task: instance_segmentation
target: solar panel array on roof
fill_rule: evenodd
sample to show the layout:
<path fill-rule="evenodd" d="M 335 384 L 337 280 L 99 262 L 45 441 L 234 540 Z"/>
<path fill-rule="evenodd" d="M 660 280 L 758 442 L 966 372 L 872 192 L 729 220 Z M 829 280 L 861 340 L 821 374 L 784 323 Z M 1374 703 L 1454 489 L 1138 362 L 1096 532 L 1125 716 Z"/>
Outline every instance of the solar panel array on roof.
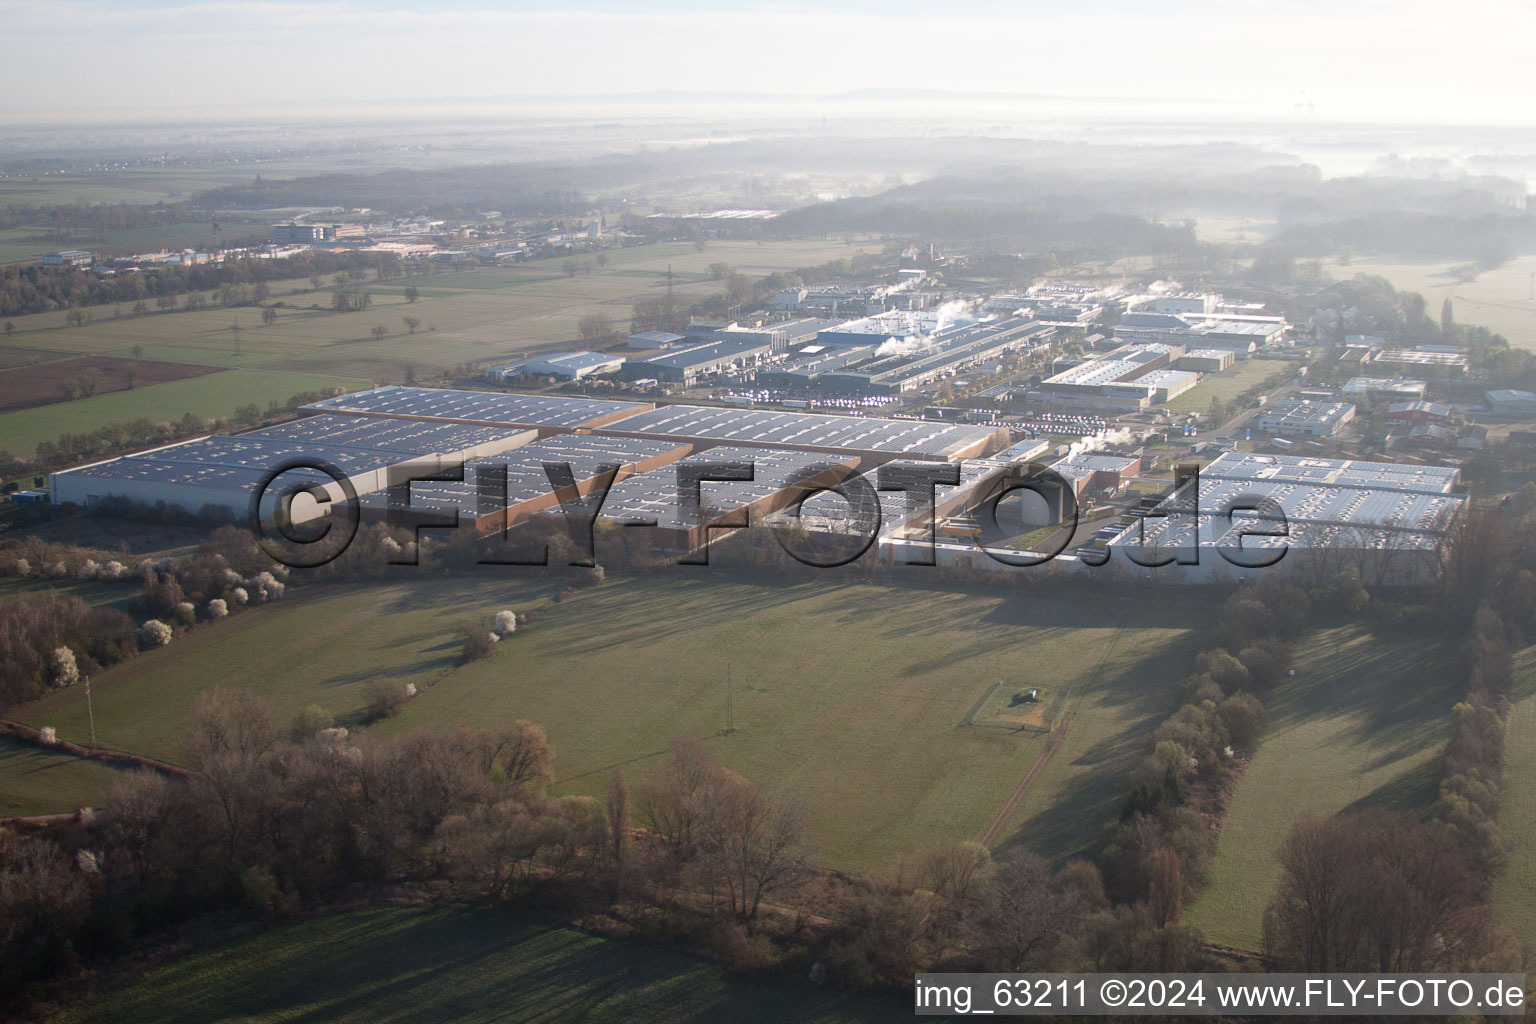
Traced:
<path fill-rule="evenodd" d="M 564 463 L 570 466 L 574 481 L 579 483 L 592 479 L 602 465 L 632 466 L 676 450 L 679 443 L 640 439 L 599 437 L 588 435 L 561 435 L 536 442 L 503 454 L 465 460 L 463 481 L 424 481 L 411 483 L 410 508 L 445 511 L 457 508 L 462 516 L 469 519 L 551 495 L 553 488 L 544 467 L 545 463 Z M 506 504 L 482 508 L 478 487 L 482 468 L 503 466 L 507 468 Z M 375 495 L 363 501 L 367 505 L 380 508 L 387 499 L 387 495 Z"/>
<path fill-rule="evenodd" d="M 648 408 L 645 404 L 616 401 L 549 396 L 396 386 L 387 386 L 323 400 L 304 407 L 310 410 L 329 412 L 354 412 L 395 416 L 468 421 L 494 425 L 575 428 L 609 417 Z"/>
<path fill-rule="evenodd" d="M 603 504 L 600 516 L 621 524 L 655 524 L 663 528 L 686 529 L 699 525 L 692 517 L 680 514 L 678 478 L 679 467 L 723 463 L 750 462 L 753 467 L 753 479 L 749 481 L 707 481 L 700 484 L 700 503 L 706 508 L 724 512 L 738 509 L 770 497 L 787 487 L 795 474 L 816 467 L 836 467 L 841 460 L 817 453 L 725 446 L 692 455 L 669 467 L 631 477 L 614 485 Z"/>
<path fill-rule="evenodd" d="M 298 458 L 325 460 L 347 474 L 360 474 L 406 460 L 405 453 L 373 451 L 313 442 L 288 441 L 242 436 L 215 435 L 70 471 L 86 477 L 149 480 L 164 478 L 167 482 L 191 483 L 215 478 L 205 471 L 218 468 L 248 472 L 253 480 L 287 460 Z"/>
<path fill-rule="evenodd" d="M 996 435 L 996 428 L 944 423 L 746 409 L 672 405 L 637 414 L 609 426 L 609 430 L 747 444 L 771 444 L 835 450 L 841 449 L 944 458 L 949 458 Z"/>
<path fill-rule="evenodd" d="M 1278 480 L 1435 493 L 1449 493 L 1455 485 L 1459 472 L 1456 468 L 1349 460 L 1324 459 L 1299 456 L 1226 452 L 1200 471 L 1203 478 Z"/>
<path fill-rule="evenodd" d="M 1432 549 L 1466 503 L 1465 496 L 1451 493 L 1458 474 L 1454 468 L 1227 452 L 1199 472 L 1198 505 L 1191 505 L 1192 487 L 1188 485 L 1164 501 L 1143 524 L 1135 524 L 1110 543 L 1121 546 L 1188 547 L 1197 536 L 1201 545 L 1259 548 L 1343 546 L 1353 548 Z M 1289 537 L 1242 536 L 1267 518 L 1262 512 L 1241 512 L 1229 518 L 1224 510 L 1248 507 L 1254 499 L 1270 499 L 1279 505 L 1289 529 Z"/>
<path fill-rule="evenodd" d="M 358 449 L 400 453 L 406 455 L 444 455 L 500 441 L 511 442 L 522 436 L 522 432 L 501 427 L 333 414 L 320 414 L 238 435 L 242 438 L 263 438 L 273 440 L 340 445 Z"/>
<path fill-rule="evenodd" d="M 222 491 L 241 490 L 251 492 L 267 473 L 269 467 L 190 460 L 159 460 L 139 454 L 70 471 L 70 475 L 89 480 L 140 482 L 172 486 L 187 486 Z M 331 478 L 313 470 L 297 469 L 285 474 L 282 479 L 284 485 L 304 479 L 325 483 Z M 114 493 L 108 486 L 104 493 Z"/>
<path fill-rule="evenodd" d="M 989 493 L 996 477 L 1009 469 L 1009 463 L 995 459 L 965 460 L 955 461 L 960 473 L 958 485 L 938 484 L 934 486 L 934 506 L 936 511 L 958 498 L 964 498 L 963 505 L 969 508 Z M 809 531 L 856 535 L 862 535 L 867 527 L 851 504 L 838 494 L 826 493 L 811 497 L 802 505 L 800 525 Z M 926 515 L 926 508 L 915 515 L 906 492 L 899 490 L 877 490 L 881 516 L 880 535 L 884 537 L 903 533 Z M 872 487 L 878 488 L 879 480 L 878 472 L 866 472 L 865 477 Z"/>

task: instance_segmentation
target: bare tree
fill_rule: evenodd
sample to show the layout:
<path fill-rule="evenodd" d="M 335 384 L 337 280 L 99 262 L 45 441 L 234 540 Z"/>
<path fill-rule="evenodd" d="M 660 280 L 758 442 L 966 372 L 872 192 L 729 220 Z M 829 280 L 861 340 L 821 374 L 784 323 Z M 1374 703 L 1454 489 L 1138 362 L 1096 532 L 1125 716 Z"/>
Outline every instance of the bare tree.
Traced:
<path fill-rule="evenodd" d="M 578 322 L 579 333 L 583 341 L 605 343 L 611 341 L 615 334 L 614 324 L 610 316 L 600 311 L 583 315 Z"/>
<path fill-rule="evenodd" d="M 798 807 L 781 798 L 771 798 L 750 781 L 722 770 L 708 787 L 704 795 L 702 833 L 705 865 L 724 891 L 729 913 L 743 925 L 755 919 L 764 900 L 804 876 L 806 868 L 797 855 L 804 836 L 803 817 Z"/>

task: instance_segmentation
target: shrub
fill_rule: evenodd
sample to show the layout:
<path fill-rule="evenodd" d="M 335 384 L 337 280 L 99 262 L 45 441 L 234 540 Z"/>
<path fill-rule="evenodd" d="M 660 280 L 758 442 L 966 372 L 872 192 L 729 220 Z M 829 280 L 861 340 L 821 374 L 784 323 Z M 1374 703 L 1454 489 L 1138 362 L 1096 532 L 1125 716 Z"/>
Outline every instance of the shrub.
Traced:
<path fill-rule="evenodd" d="M 173 629 L 161 620 L 151 619 L 143 623 L 140 629 L 140 637 L 145 646 L 150 647 L 163 646 L 169 644 L 173 636 Z"/>
<path fill-rule="evenodd" d="M 494 634 L 471 628 L 466 628 L 462 655 L 464 663 L 471 663 L 482 659 L 490 655 L 494 649 L 495 643 L 498 638 Z"/>
<path fill-rule="evenodd" d="M 1222 701 L 1219 707 L 1219 713 L 1233 747 L 1240 753 L 1252 753 L 1267 719 L 1266 711 L 1261 701 L 1251 694 L 1240 690 Z"/>
<path fill-rule="evenodd" d="M 371 681 L 365 689 L 366 707 L 371 720 L 380 720 L 394 717 L 402 710 L 409 697 L 404 686 L 392 681 L 383 679 Z"/>
<path fill-rule="evenodd" d="M 1210 676 L 1227 694 L 1246 686 L 1249 679 L 1249 671 L 1243 663 L 1224 649 L 1217 648 L 1202 652 L 1197 658 L 1197 671 Z"/>
<path fill-rule="evenodd" d="M 334 726 L 334 718 L 331 712 L 318 704 L 310 704 L 296 715 L 290 729 L 290 734 L 295 742 L 304 743 Z"/>

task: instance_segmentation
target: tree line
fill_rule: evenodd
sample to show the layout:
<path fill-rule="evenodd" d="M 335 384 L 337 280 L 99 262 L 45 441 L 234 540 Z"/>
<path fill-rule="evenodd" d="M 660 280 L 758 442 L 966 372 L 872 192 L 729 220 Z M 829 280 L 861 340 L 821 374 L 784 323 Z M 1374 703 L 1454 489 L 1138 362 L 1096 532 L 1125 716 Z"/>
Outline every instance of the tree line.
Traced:
<path fill-rule="evenodd" d="M 81 268 L 16 264 L 0 267 L 0 316 L 33 314 L 60 309 L 78 309 L 90 306 L 154 302 L 162 310 L 174 308 L 176 297 L 214 291 L 222 304 L 247 304 L 257 301 L 255 289 L 273 281 L 307 277 L 318 290 L 320 276 L 380 269 L 380 259 L 373 254 L 357 252 L 336 253 L 312 250 L 286 259 L 258 259 L 243 257 L 218 263 L 175 266 L 103 276 Z"/>

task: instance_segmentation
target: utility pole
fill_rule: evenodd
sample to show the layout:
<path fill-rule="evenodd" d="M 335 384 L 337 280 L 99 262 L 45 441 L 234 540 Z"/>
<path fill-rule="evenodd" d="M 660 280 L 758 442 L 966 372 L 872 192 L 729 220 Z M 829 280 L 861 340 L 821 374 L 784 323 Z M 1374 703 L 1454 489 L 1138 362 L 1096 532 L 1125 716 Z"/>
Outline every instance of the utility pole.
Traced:
<path fill-rule="evenodd" d="M 727 694 L 726 707 L 727 725 L 726 732 L 728 735 L 734 733 L 733 709 L 733 687 L 730 662 L 728 660 L 727 669 Z"/>
<path fill-rule="evenodd" d="M 96 745 L 96 736 L 94 726 L 94 718 L 90 686 L 89 676 L 87 675 L 84 680 L 85 684 L 85 691 L 88 716 L 90 740 L 90 744 L 93 749 Z"/>

